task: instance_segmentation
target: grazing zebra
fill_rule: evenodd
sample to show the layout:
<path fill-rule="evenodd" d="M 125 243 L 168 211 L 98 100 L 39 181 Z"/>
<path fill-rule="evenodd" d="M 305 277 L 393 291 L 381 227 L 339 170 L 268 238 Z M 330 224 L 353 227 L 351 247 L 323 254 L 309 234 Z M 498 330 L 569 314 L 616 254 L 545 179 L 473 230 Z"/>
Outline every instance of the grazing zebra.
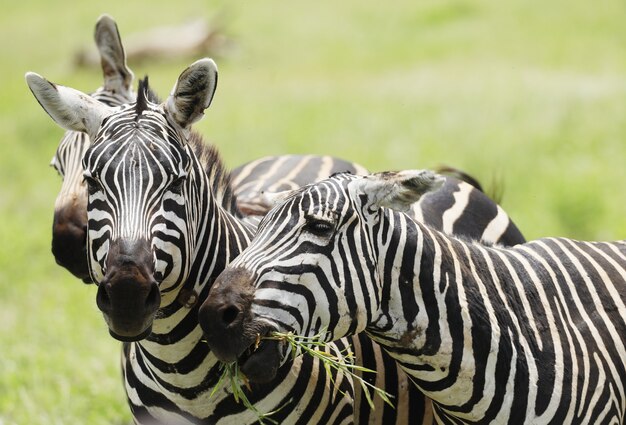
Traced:
<path fill-rule="evenodd" d="M 414 382 L 433 402 L 435 418 L 438 423 L 623 424 L 626 419 L 626 241 L 609 243 L 547 238 L 510 248 L 491 247 L 451 237 L 409 218 L 401 212 L 425 193 L 443 184 L 441 178 L 429 171 L 386 172 L 365 177 L 342 174 L 296 191 L 266 215 L 249 247 L 217 278 L 199 314 L 211 349 L 225 358 L 235 358 L 263 335 L 275 329 L 311 336 L 325 330 L 328 341 L 363 331 L 384 347 L 412 377 Z"/>
<path fill-rule="evenodd" d="M 87 264 L 86 243 L 87 215 L 86 211 L 87 199 L 87 189 L 83 179 L 82 159 L 89 144 L 89 137 L 83 132 L 69 130 L 65 133 L 59 144 L 51 163 L 62 178 L 62 185 L 55 202 L 53 225 L 52 251 L 57 263 L 85 282 L 91 282 Z M 135 95 L 131 88 L 133 74 L 126 64 L 126 59 L 116 23 L 109 15 L 103 15 L 97 20 L 94 36 L 100 56 L 104 80 L 103 85 L 92 94 L 93 98 L 109 106 L 117 106 L 134 101 Z"/>
<path fill-rule="evenodd" d="M 88 214 L 89 220 L 88 243 L 90 270 L 94 281 L 99 283 L 96 300 L 113 337 L 124 341 L 123 371 L 129 403 L 138 422 L 155 420 L 170 423 L 181 421 L 213 423 L 219 420 L 248 423 L 256 421 L 256 415 L 236 403 L 226 390 L 210 395 L 219 378 L 219 362 L 205 344 L 197 321 L 198 301 L 204 300 L 214 279 L 247 245 L 253 230 L 239 219 L 228 177 L 215 150 L 210 147 L 199 153 L 190 147 L 198 136 L 188 129 L 200 117 L 212 98 L 217 75 L 212 61 L 205 59 L 195 63 L 181 74 L 171 96 L 161 105 L 146 98 L 147 82 L 141 83 L 136 103 L 116 108 L 109 108 L 72 89 L 54 85 L 35 74 L 27 73 L 27 83 L 45 110 L 64 127 L 87 132 L 94 141 L 84 158 L 85 178 L 89 187 Z M 356 393 L 356 410 L 353 415 L 351 383 L 341 376 L 334 377 L 334 384 L 317 361 L 299 358 L 285 367 L 265 362 L 272 350 L 254 352 L 241 366 L 255 384 L 250 398 L 263 413 L 285 405 L 272 417 L 283 423 L 303 422 L 316 423 L 399 423 L 414 422 L 425 417 L 424 396 L 407 383 L 407 378 L 378 346 L 361 335 L 350 341 L 364 365 L 384 372 L 372 379 L 396 396 L 397 410 L 382 407 L 372 412 Z M 435 206 L 424 201 L 425 211 L 436 210 Z M 260 371 L 255 365 L 260 363 L 266 367 Z M 455 204 L 446 199 L 445 208 Z M 449 215 L 456 220 L 460 214 Z"/>

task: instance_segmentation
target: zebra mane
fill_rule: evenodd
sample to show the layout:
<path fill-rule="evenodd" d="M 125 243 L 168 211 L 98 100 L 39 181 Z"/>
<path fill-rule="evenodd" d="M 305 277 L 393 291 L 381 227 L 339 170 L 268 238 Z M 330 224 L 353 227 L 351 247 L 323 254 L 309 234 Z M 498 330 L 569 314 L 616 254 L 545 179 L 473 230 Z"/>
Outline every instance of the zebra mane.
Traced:
<path fill-rule="evenodd" d="M 501 180 L 497 179 L 495 175 L 492 180 L 492 186 L 489 191 L 484 190 L 484 189 L 477 179 L 470 175 L 456 168 L 445 165 L 441 165 L 435 168 L 435 171 L 440 174 L 451 177 L 469 184 L 484 194 L 498 204 L 501 204 L 504 192 L 504 185 Z"/>
<path fill-rule="evenodd" d="M 135 106 L 136 120 L 141 116 L 142 112 L 146 110 L 149 102 L 156 103 L 161 103 L 161 101 L 157 94 L 149 87 L 149 82 L 147 74 L 143 79 L 139 80 L 138 84 L 137 97 Z"/>
<path fill-rule="evenodd" d="M 243 215 L 237 206 L 237 199 L 232 188 L 232 178 L 231 173 L 227 168 L 224 163 L 219 152 L 215 146 L 204 141 L 201 135 L 194 131 L 191 131 L 188 142 L 190 148 L 195 154 L 202 165 L 211 183 L 211 190 L 217 202 L 234 215 L 238 217 L 243 217 Z"/>

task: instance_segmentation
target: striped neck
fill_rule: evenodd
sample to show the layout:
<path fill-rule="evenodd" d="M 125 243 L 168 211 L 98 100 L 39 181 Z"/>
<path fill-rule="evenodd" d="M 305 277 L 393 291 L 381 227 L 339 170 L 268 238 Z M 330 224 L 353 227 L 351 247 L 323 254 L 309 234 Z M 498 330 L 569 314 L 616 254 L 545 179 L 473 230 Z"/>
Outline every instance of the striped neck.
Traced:
<path fill-rule="evenodd" d="M 388 240 L 380 240 L 379 267 L 381 300 L 378 313 L 365 331 L 386 349 L 414 379 L 416 386 L 434 401 L 436 414 L 451 421 L 507 423 L 512 420 L 527 423 L 589 423 L 594 418 L 614 418 L 623 414 L 626 371 L 626 344 L 623 339 L 625 302 L 624 290 L 626 247 L 624 243 L 579 242 L 565 239 L 542 239 L 512 248 L 491 248 L 449 237 L 396 213 L 388 213 L 380 227 L 391 226 Z M 606 400 L 602 413 L 596 407 L 600 399 Z M 384 259 L 391 256 L 396 262 Z"/>
<path fill-rule="evenodd" d="M 476 373 L 481 366 L 475 363 L 473 351 L 465 348 L 480 344 L 487 352 L 500 349 L 511 350 L 502 345 L 510 343 L 510 339 L 492 335 L 488 322 L 488 314 L 481 303 L 471 303 L 477 296 L 475 290 L 476 276 L 459 253 L 469 254 L 474 248 L 460 241 L 446 236 L 410 219 L 406 215 L 388 211 L 379 230 L 379 246 L 383 247 L 379 253 L 380 299 L 379 310 L 366 330 L 372 339 L 384 346 L 387 350 L 413 378 L 417 386 L 436 403 L 439 416 L 445 417 L 447 408 L 466 404 L 473 391 L 472 379 L 476 376 L 482 376 L 484 371 Z M 482 419 L 484 412 L 477 412 L 477 417 L 462 415 L 463 419 Z M 396 263 L 385 259 L 395 257 Z M 384 234 L 388 235 L 386 240 L 382 239 Z"/>
<path fill-rule="evenodd" d="M 207 294 L 213 281 L 226 266 L 233 259 L 245 248 L 253 234 L 252 229 L 241 221 L 235 214 L 238 214 L 228 175 L 225 171 L 217 153 L 213 148 L 203 148 L 199 151 L 197 146 L 189 152 L 194 163 L 184 193 L 183 202 L 187 205 L 185 221 L 190 242 L 181 251 L 179 274 L 169 288 L 162 288 L 162 297 L 161 310 L 154 323 L 153 334 L 149 339 L 158 341 L 164 339 L 171 341 L 177 337 L 186 336 L 190 328 L 194 327 L 198 339 L 202 336 L 197 325 L 197 309 Z M 179 324 L 177 319 L 190 321 L 183 329 L 172 327 L 172 323 Z M 177 258 L 172 261 L 177 264 Z"/>

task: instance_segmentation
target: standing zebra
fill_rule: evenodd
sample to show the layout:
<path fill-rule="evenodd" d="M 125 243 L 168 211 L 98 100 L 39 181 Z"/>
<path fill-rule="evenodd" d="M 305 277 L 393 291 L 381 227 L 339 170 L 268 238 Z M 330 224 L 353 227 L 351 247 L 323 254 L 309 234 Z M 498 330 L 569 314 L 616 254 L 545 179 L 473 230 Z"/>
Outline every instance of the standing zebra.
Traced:
<path fill-rule="evenodd" d="M 256 416 L 235 402 L 225 390 L 209 397 L 219 378 L 219 363 L 202 340 L 202 332 L 197 323 L 198 300 L 204 300 L 214 279 L 246 246 L 253 230 L 238 219 L 231 186 L 216 151 L 208 148 L 200 154 L 190 147 L 197 136 L 188 129 L 200 117 L 212 98 L 217 75 L 213 62 L 206 59 L 195 63 L 182 73 L 170 97 L 161 105 L 146 98 L 147 82 L 141 83 L 136 103 L 116 108 L 109 108 L 72 89 L 53 85 L 35 74 L 26 75 L 30 88 L 49 114 L 64 127 L 88 132 L 93 141 L 84 159 L 85 176 L 89 189 L 88 213 L 89 221 L 88 244 L 92 278 L 99 283 L 97 303 L 113 336 L 125 342 L 123 364 L 126 391 L 137 422 L 156 420 L 169 423 L 184 421 L 211 423 L 221 420 L 248 423 L 256 420 Z M 251 396 L 260 411 L 265 412 L 286 405 L 273 416 L 281 422 L 340 423 L 353 421 L 351 400 L 339 397 L 324 369 L 310 359 L 296 359 L 293 366 L 278 368 L 258 350 L 242 366 L 252 380 L 272 382 L 255 385 Z M 398 410 L 381 407 L 372 413 L 365 402 L 356 405 L 355 420 L 360 423 L 404 423 L 424 417 L 422 394 L 406 384 L 406 377 L 377 345 L 360 336 L 351 341 L 365 366 L 385 372 L 374 378 L 397 397 Z M 351 395 L 350 383 L 340 376 L 334 379 L 340 390 Z M 423 214 L 437 210 L 436 204 L 424 201 Z M 441 209 L 454 207 L 455 196 L 442 202 Z M 470 202 L 465 209 L 470 210 L 481 202 Z M 478 225 L 474 233 L 481 235 L 485 230 Z M 264 363 L 265 369 L 259 372 L 258 363 Z M 464 214 L 458 214 L 449 215 L 455 219 Z M 481 200 L 468 195 L 465 199 Z"/>
<path fill-rule="evenodd" d="M 384 347 L 412 377 L 416 385 L 433 400 L 435 419 L 441 423 L 494 423 L 625 424 L 626 394 L 626 243 L 581 242 L 565 239 L 542 239 L 512 248 L 490 247 L 453 238 L 413 220 L 401 212 L 427 192 L 441 186 L 442 179 L 430 171 L 386 172 L 365 177 L 341 174 L 297 191 L 267 214 L 248 248 L 218 277 L 199 313 L 211 349 L 223 358 L 236 358 L 261 336 L 276 329 L 310 336 L 324 331 L 328 341 L 363 331 Z"/>
<path fill-rule="evenodd" d="M 82 160 L 91 140 L 85 132 L 67 130 L 61 140 L 51 163 L 62 178 L 62 186 L 55 203 L 52 237 L 52 252 L 57 263 L 85 282 L 92 283 L 87 262 L 86 242 L 87 220 L 87 188 L 83 176 Z M 324 178 L 336 172 L 345 171 L 363 174 L 368 172 L 360 165 L 333 157 L 309 155 L 286 155 L 267 157 L 243 165 L 231 171 L 233 190 L 241 213 L 260 215 L 269 209 L 259 196 L 259 192 L 292 189 Z M 134 75 L 127 65 L 126 56 L 117 25 L 111 16 L 105 14 L 99 17 L 95 26 L 94 37 L 100 56 L 104 82 L 91 96 L 95 99 L 109 106 L 119 106 L 136 101 L 136 95 L 131 88 Z M 191 147 L 203 160 L 208 157 L 200 155 L 206 148 L 201 138 L 195 137 L 190 140 Z M 212 164 L 204 164 L 205 168 L 211 168 Z"/>

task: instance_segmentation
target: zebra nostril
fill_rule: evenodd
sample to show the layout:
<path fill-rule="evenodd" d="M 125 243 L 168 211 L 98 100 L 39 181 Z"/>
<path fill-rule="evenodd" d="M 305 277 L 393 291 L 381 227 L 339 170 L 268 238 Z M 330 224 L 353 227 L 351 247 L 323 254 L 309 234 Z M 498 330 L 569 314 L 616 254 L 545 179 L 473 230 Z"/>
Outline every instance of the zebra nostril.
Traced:
<path fill-rule="evenodd" d="M 150 291 L 146 299 L 145 304 L 148 309 L 152 309 L 157 310 L 160 305 L 160 293 L 158 285 L 155 283 L 153 283 Z"/>
<path fill-rule="evenodd" d="M 221 322 L 224 327 L 227 327 L 233 324 L 233 323 L 238 317 L 240 313 L 240 309 L 233 305 L 231 305 L 224 308 L 220 311 L 220 316 Z"/>
<path fill-rule="evenodd" d="M 100 310 L 107 313 L 111 311 L 111 302 L 110 298 L 106 289 L 106 284 L 102 283 L 98 286 L 96 301 L 97 305 Z"/>

